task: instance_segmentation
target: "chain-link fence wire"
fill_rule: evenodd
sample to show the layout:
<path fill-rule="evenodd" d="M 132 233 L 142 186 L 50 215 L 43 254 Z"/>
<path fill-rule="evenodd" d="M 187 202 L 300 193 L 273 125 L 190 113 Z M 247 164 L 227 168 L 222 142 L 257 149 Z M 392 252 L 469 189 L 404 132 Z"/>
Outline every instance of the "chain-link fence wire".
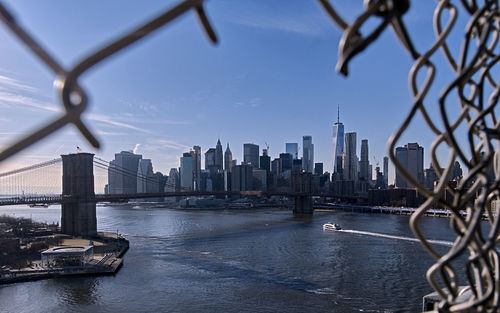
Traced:
<path fill-rule="evenodd" d="M 428 270 L 427 277 L 430 283 L 443 299 L 439 310 L 456 312 L 471 310 L 492 312 L 499 310 L 499 257 L 495 248 L 499 231 L 499 221 L 491 206 L 498 198 L 500 182 L 500 156 L 497 147 L 500 134 L 495 112 L 500 86 L 490 72 L 497 63 L 500 56 L 495 53 L 499 37 L 499 17 L 498 2 L 485 0 L 478 4 L 476 0 L 438 0 L 434 14 L 435 42 L 424 54 L 417 51 L 404 24 L 403 17 L 411 5 L 409 0 L 365 0 L 365 11 L 349 25 L 336 11 L 328 0 L 318 0 L 324 9 L 336 24 L 343 30 L 337 70 L 347 76 L 349 61 L 376 40 L 385 29 L 390 26 L 404 47 L 415 61 L 409 75 L 411 89 L 414 99 L 412 107 L 401 126 L 389 141 L 389 155 L 401 174 L 423 194 L 427 196 L 427 200 L 411 218 L 410 224 L 413 231 L 437 262 Z M 0 152 L 0 162 L 68 124 L 74 124 L 93 147 L 99 147 L 99 142 L 82 120 L 82 115 L 87 107 L 87 93 L 78 85 L 78 78 L 89 69 L 191 10 L 195 10 L 210 40 L 215 43 L 217 39 L 203 8 L 204 0 L 185 0 L 85 58 L 71 69 L 65 69 L 20 25 L 6 7 L 0 2 L 0 20 L 45 64 L 54 72 L 64 115 L 39 129 Z M 440 178 L 439 184 L 432 190 L 428 190 L 408 172 L 395 156 L 395 146 L 418 112 L 422 114 L 427 125 L 436 137 L 431 147 L 432 164 Z M 454 246 L 445 254 L 440 254 L 424 236 L 419 226 L 419 220 L 434 202 L 452 211 L 451 225 L 457 236 Z M 438 101 L 441 122 L 445 125 L 441 129 L 428 113 L 426 99 L 428 92 L 434 81 L 437 68 L 430 59 L 438 50 L 442 51 L 455 75 L 455 79 L 445 87 Z M 456 3 L 464 7 L 470 21 L 466 28 L 462 51 L 458 60 L 453 57 L 446 40 L 457 21 L 458 13 Z M 466 303 L 457 302 L 459 291 L 458 275 L 451 262 L 468 252 L 464 267 L 473 297 Z M 449 183 L 455 160 L 461 160 L 469 171 L 456 186 Z M 447 112 L 451 93 L 458 93 L 460 114 L 453 120 Z M 362 35 L 361 28 L 368 19 L 379 19 L 380 23 L 366 36 Z M 449 148 L 450 153 L 447 163 L 442 165 L 437 158 L 437 150 L 441 147 Z M 481 219 L 486 212 L 492 225 L 489 233 L 485 237 L 481 230 Z M 464 140 L 457 130 L 461 125 L 466 125 L 468 150 L 464 151 L 458 144 Z M 417 84 L 417 76 L 421 71 L 426 71 L 426 78 L 422 85 Z M 486 91 L 493 90 L 486 101 Z M 488 175 L 493 166 L 495 175 Z M 452 197 L 444 197 L 446 190 Z"/>
<path fill-rule="evenodd" d="M 37 42 L 21 24 L 17 21 L 4 4 L 0 1 L 0 19 L 15 35 L 21 41 L 47 66 L 52 70 L 57 78 L 54 85 L 58 88 L 61 103 L 65 114 L 9 146 L 0 153 L 0 162 L 51 134 L 64 126 L 71 124 L 75 125 L 81 133 L 93 147 L 97 148 L 101 145 L 97 139 L 87 127 L 82 119 L 82 115 L 88 106 L 88 95 L 78 83 L 78 78 L 89 69 L 105 60 L 169 23 L 191 10 L 195 10 L 200 22 L 208 37 L 213 43 L 217 43 L 217 37 L 208 19 L 203 6 L 204 0 L 185 0 L 154 18 L 84 58 L 70 69 L 66 69 Z"/>
<path fill-rule="evenodd" d="M 388 146 L 389 155 L 399 172 L 427 199 L 410 218 L 410 225 L 414 233 L 437 262 L 427 270 L 427 280 L 443 299 L 439 305 L 439 312 L 496 312 L 500 310 L 499 275 L 499 254 L 495 248 L 499 237 L 499 225 L 498 212 L 491 203 L 498 203 L 500 188 L 500 157 L 498 146 L 500 136 L 499 123 L 495 111 L 498 101 L 500 85 L 491 72 L 500 59 L 500 55 L 494 51 L 498 45 L 500 13 L 497 1 L 485 1 L 466 0 L 458 1 L 438 0 L 433 15 L 435 41 L 427 51 L 419 53 L 413 44 L 402 17 L 410 7 L 410 0 L 365 0 L 363 13 L 356 18 L 352 24 L 346 23 L 333 7 L 329 0 L 318 0 L 332 19 L 344 31 L 339 46 L 339 56 L 337 70 L 348 76 L 348 62 L 378 38 L 381 33 L 389 26 L 415 61 L 408 75 L 413 99 L 413 104 L 410 111 L 394 135 L 389 139 Z M 432 165 L 440 178 L 439 183 L 431 190 L 425 188 L 417 178 L 411 175 L 395 155 L 396 145 L 419 111 L 436 138 L 431 146 Z M 439 253 L 424 235 L 419 225 L 422 216 L 436 203 L 452 211 L 450 226 L 456 234 L 456 239 L 452 248 L 444 254 Z M 443 88 L 439 99 L 426 99 L 435 77 L 437 69 L 431 58 L 439 49 L 443 53 L 454 75 L 453 80 Z M 447 42 L 450 33 L 456 25 L 460 4 L 468 16 L 469 21 L 466 27 L 459 59 L 454 58 Z M 468 172 L 458 184 L 453 184 L 450 180 L 456 160 L 460 160 L 467 168 Z M 363 36 L 360 29 L 368 19 L 378 19 L 379 23 L 370 34 Z M 465 302 L 459 297 L 463 283 L 467 283 L 472 296 Z M 481 220 L 486 213 L 492 227 L 487 234 L 483 234 Z M 450 150 L 446 164 L 439 161 L 437 151 L 444 148 Z M 434 118 L 429 113 L 429 107 L 438 103 L 439 115 Z M 450 112 L 453 104 L 458 104 L 459 116 L 453 119 Z M 422 71 L 427 75 L 421 86 L 417 82 L 417 77 Z M 458 281 L 460 270 L 465 272 L 466 282 Z M 460 126 L 467 128 L 466 139 L 459 130 Z M 463 259 L 467 261 L 458 269 L 456 263 Z M 438 127 L 439 118 L 444 126 Z M 466 149 L 459 146 L 465 142 Z M 458 102 L 452 95 L 457 95 Z"/>

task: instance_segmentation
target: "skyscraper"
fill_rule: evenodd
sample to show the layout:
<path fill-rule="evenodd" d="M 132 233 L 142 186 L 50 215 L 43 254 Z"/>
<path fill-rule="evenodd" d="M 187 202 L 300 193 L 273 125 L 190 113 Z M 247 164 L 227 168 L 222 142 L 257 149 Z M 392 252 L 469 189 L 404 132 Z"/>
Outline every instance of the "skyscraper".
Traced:
<path fill-rule="evenodd" d="M 244 144 L 244 148 L 243 163 L 245 164 L 249 164 L 256 168 L 259 168 L 259 146 L 255 144 L 247 143 L 248 144 Z"/>
<path fill-rule="evenodd" d="M 179 173 L 177 169 L 178 168 L 171 168 L 169 173 L 167 181 L 165 186 L 164 189 L 165 192 L 171 192 L 178 191 L 180 186 L 180 182 Z"/>
<path fill-rule="evenodd" d="M 227 147 L 225 152 L 224 155 L 224 168 L 227 172 L 231 172 L 232 170 L 232 153 L 229 147 L 229 143 L 227 143 Z"/>
<path fill-rule="evenodd" d="M 355 181 L 357 180 L 357 166 L 356 143 L 357 139 L 356 138 L 357 135 L 356 132 L 349 132 L 345 134 L 345 149 L 343 159 L 343 174 L 344 180 Z"/>
<path fill-rule="evenodd" d="M 189 151 L 188 153 L 184 153 L 182 157 L 180 159 L 180 187 L 185 190 L 187 189 L 192 190 L 193 188 L 193 174 L 194 164 L 192 155 Z"/>
<path fill-rule="evenodd" d="M 318 175 L 322 175 L 324 172 L 323 167 L 323 163 L 315 163 L 314 172 L 314 174 Z"/>
<path fill-rule="evenodd" d="M 111 161 L 108 170 L 108 189 L 110 194 L 128 194 L 137 192 L 137 173 L 139 161 L 142 157 L 142 155 L 135 154 L 131 151 L 122 151 L 122 152 L 115 154 L 115 160 Z"/>
<path fill-rule="evenodd" d="M 233 191 L 243 191 L 252 190 L 253 186 L 253 168 L 251 165 L 244 164 L 233 167 L 231 187 Z"/>
<path fill-rule="evenodd" d="M 285 152 L 293 155 L 293 159 L 298 159 L 298 143 L 286 143 L 285 146 Z"/>
<path fill-rule="evenodd" d="M 280 173 L 280 158 L 275 158 L 271 163 L 271 172 L 276 176 L 278 176 Z"/>
<path fill-rule="evenodd" d="M 140 159 L 139 161 L 137 173 L 137 193 L 158 192 L 158 184 L 156 184 L 154 180 L 154 175 L 151 160 L 149 159 Z"/>
<path fill-rule="evenodd" d="M 457 161 L 455 161 L 454 166 L 452 177 L 452 179 L 459 179 L 463 176 L 463 172 L 461 168 L 460 163 Z"/>
<path fill-rule="evenodd" d="M 337 121 L 333 126 L 333 173 L 342 173 L 342 161 L 344 149 L 344 125 L 340 122 L 339 115 L 339 107 L 338 110 L 338 117 Z"/>
<path fill-rule="evenodd" d="M 369 158 L 368 141 L 367 139 L 363 139 L 361 143 L 361 159 L 359 163 L 360 168 L 359 171 L 359 179 L 362 180 L 366 181 L 370 181 L 372 177 L 370 170 Z"/>
<path fill-rule="evenodd" d="M 193 172 L 194 190 L 200 190 L 200 182 L 201 162 L 201 147 L 196 145 L 193 148 L 192 156 L 193 158 L 193 163 L 194 169 L 193 167 Z"/>
<path fill-rule="evenodd" d="M 387 156 L 386 155 L 383 159 L 383 174 L 385 182 L 385 186 L 388 186 L 388 166 L 389 160 Z"/>
<path fill-rule="evenodd" d="M 222 146 L 220 140 L 221 139 L 218 139 L 215 150 L 215 165 L 217 169 L 218 170 L 222 171 L 223 169 L 223 157 Z"/>
<path fill-rule="evenodd" d="M 303 144 L 302 149 L 303 153 L 302 162 L 302 167 L 305 172 L 307 172 L 312 173 L 314 169 L 314 145 L 312 142 L 312 136 L 303 136 Z"/>
<path fill-rule="evenodd" d="M 423 147 L 418 145 L 418 143 L 409 143 L 403 147 L 396 147 L 396 157 L 409 174 L 420 183 L 423 184 L 424 182 L 424 171 L 423 167 L 424 161 L 424 151 Z M 402 175 L 398 169 L 396 168 L 395 186 L 402 188 L 411 188 L 414 186 L 408 182 Z"/>
<path fill-rule="evenodd" d="M 205 168 L 206 170 L 210 170 L 211 172 L 215 171 L 216 167 L 215 158 L 216 150 L 213 148 L 209 148 L 205 153 Z"/>
<path fill-rule="evenodd" d="M 282 153 L 278 156 L 280 156 L 279 160 L 279 174 L 281 175 L 287 171 L 291 171 L 292 169 L 293 162 L 293 158 L 291 154 L 287 153 Z"/>
<path fill-rule="evenodd" d="M 260 158 L 260 169 L 266 170 L 266 173 L 269 173 L 271 168 L 271 159 L 269 155 L 268 157 L 268 151 L 267 149 L 263 149 L 262 157 L 261 155 Z"/>

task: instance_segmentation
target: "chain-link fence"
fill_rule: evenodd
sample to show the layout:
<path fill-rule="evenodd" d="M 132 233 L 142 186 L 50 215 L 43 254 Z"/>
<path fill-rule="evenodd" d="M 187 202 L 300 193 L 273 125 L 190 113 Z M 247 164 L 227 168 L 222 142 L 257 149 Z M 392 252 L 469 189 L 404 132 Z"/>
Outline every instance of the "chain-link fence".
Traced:
<path fill-rule="evenodd" d="M 0 162 L 58 130 L 68 124 L 74 124 L 93 147 L 97 148 L 100 146 L 99 142 L 82 120 L 82 115 L 87 107 L 87 94 L 78 83 L 79 77 L 92 67 L 131 45 L 181 16 L 190 10 L 195 10 L 203 28 L 209 38 L 213 43 L 217 43 L 217 38 L 203 7 L 204 0 L 186 0 L 171 8 L 137 28 L 99 49 L 83 59 L 70 69 L 66 69 L 39 43 L 29 33 L 16 19 L 0 1 L 0 19 L 16 36 L 22 42 L 47 66 L 53 71 L 57 78 L 54 85 L 58 88 L 60 99 L 64 110 L 64 115 L 41 128 L 34 131 L 24 138 L 16 142 L 0 152 Z"/>
<path fill-rule="evenodd" d="M 410 111 L 394 135 L 390 138 L 388 146 L 390 158 L 402 175 L 423 194 L 427 197 L 427 201 L 411 216 L 410 225 L 414 233 L 437 262 L 427 272 L 428 281 L 443 299 L 439 306 L 439 311 L 464 312 L 496 312 L 500 309 L 499 296 L 499 255 L 496 249 L 499 231 L 499 221 L 493 203 L 497 203 L 500 180 L 500 155 L 498 151 L 499 125 L 495 111 L 498 101 L 500 86 L 491 71 L 499 61 L 500 55 L 495 51 L 498 43 L 500 14 L 497 1 L 484 1 L 480 4 L 474 0 L 451 1 L 443 0 L 438 1 L 433 16 L 435 35 L 434 43 L 424 53 L 416 50 L 402 18 L 410 7 L 410 0 L 397 0 L 365 1 L 365 10 L 351 25 L 347 24 L 327 0 L 319 1 L 334 21 L 344 32 L 340 43 L 337 70 L 347 76 L 349 61 L 376 40 L 386 28 L 390 27 L 414 60 L 409 76 L 413 104 Z M 434 190 L 429 190 L 411 175 L 395 155 L 396 145 L 419 111 L 422 115 L 428 128 L 436 135 L 431 147 L 432 164 L 440 179 Z M 450 224 L 457 236 L 453 247 L 443 254 L 439 253 L 425 237 L 419 225 L 422 217 L 432 207 L 434 202 L 452 211 Z M 437 69 L 431 58 L 440 49 L 454 74 L 453 80 L 443 87 L 438 100 L 426 98 L 434 82 Z M 459 11 L 457 5 L 462 5 L 470 21 L 466 27 L 459 59 L 455 59 L 447 43 L 450 33 L 456 25 Z M 467 173 L 457 185 L 450 181 L 456 159 L 467 166 Z M 471 296 L 465 301 L 459 296 L 462 289 L 458 280 L 460 271 L 465 273 Z M 378 24 L 370 34 L 362 36 L 361 29 L 369 18 L 380 20 Z M 486 212 L 492 227 L 487 234 L 483 234 L 481 220 Z M 440 163 L 437 151 L 443 147 L 449 151 L 449 157 L 446 163 Z M 429 106 L 438 104 L 440 116 L 431 116 Z M 425 81 L 420 86 L 416 78 L 423 71 L 426 75 Z M 459 115 L 454 118 L 449 112 L 458 109 L 451 106 L 458 104 Z M 459 130 L 460 126 L 468 129 L 465 138 Z M 457 266 L 457 262 L 464 259 L 464 263 Z M 444 127 L 438 127 L 439 120 Z"/>
<path fill-rule="evenodd" d="M 327 0 L 318 0 L 326 12 L 343 31 L 341 42 L 337 70 L 347 76 L 350 60 L 374 42 L 386 28 L 390 27 L 415 62 L 409 74 L 411 90 L 414 100 L 410 111 L 397 131 L 389 141 L 389 154 L 394 164 L 406 179 L 428 198 L 411 218 L 410 225 L 415 234 L 437 262 L 428 270 L 427 277 L 430 283 L 443 299 L 440 305 L 440 311 L 473 311 L 495 312 L 500 308 L 499 297 L 499 255 L 495 248 L 499 230 L 498 218 L 491 203 L 497 203 L 500 181 L 500 158 L 497 145 L 500 137 L 499 124 L 495 111 L 498 100 L 500 86 L 491 71 L 498 62 L 500 55 L 495 52 L 499 38 L 499 17 L 498 2 L 485 0 L 480 4 L 475 0 L 448 1 L 438 0 L 433 16 L 436 38 L 431 47 L 422 53 L 416 50 L 402 17 L 410 8 L 410 0 L 365 0 L 365 10 L 349 25 Z M 87 70 L 191 10 L 195 10 L 204 29 L 210 40 L 215 43 L 217 39 L 203 8 L 203 0 L 185 0 L 132 31 L 88 56 L 71 69 L 65 69 L 20 25 L 4 5 L 0 2 L 0 19 L 57 77 L 56 84 L 65 114 L 0 152 L 0 162 L 68 124 L 74 124 L 94 147 L 99 147 L 98 141 L 82 120 L 82 116 L 87 106 L 87 93 L 78 85 L 78 78 Z M 436 138 L 431 147 L 432 164 L 441 179 L 433 191 L 427 189 L 405 169 L 395 156 L 395 146 L 419 111 L 422 115 L 427 125 Z M 419 226 L 421 218 L 434 202 L 452 211 L 451 226 L 457 236 L 455 243 L 447 253 L 440 254 L 424 236 Z M 456 77 L 444 87 L 437 102 L 440 114 L 436 117 L 429 114 L 427 96 L 430 88 L 433 84 L 437 69 L 431 58 L 438 50 L 442 51 Z M 470 17 L 465 31 L 462 50 L 459 59 L 454 58 L 447 43 L 447 38 L 456 25 L 458 14 L 457 5 L 461 5 Z M 472 295 L 468 301 L 460 303 L 457 299 L 460 291 L 457 270 L 452 263 L 465 255 L 466 260 L 461 269 L 465 272 Z M 458 184 L 449 183 L 455 160 L 460 160 L 467 168 L 468 172 Z M 369 19 L 379 19 L 379 24 L 367 35 L 363 35 L 361 29 Z M 439 161 L 437 150 L 443 146 L 451 152 L 445 165 Z M 488 215 L 491 226 L 490 232 L 484 236 L 481 226 L 484 213 Z M 448 114 L 449 106 L 459 103 L 460 114 L 455 119 Z M 417 83 L 417 75 L 424 71 L 427 77 L 421 86 Z M 468 131 L 465 139 L 457 130 L 465 125 Z M 449 100 L 455 92 L 459 101 Z M 468 148 L 461 148 L 459 142 L 468 144 Z M 437 119 L 441 121 L 444 127 L 438 126 Z M 453 197 L 444 197 L 447 192 Z"/>

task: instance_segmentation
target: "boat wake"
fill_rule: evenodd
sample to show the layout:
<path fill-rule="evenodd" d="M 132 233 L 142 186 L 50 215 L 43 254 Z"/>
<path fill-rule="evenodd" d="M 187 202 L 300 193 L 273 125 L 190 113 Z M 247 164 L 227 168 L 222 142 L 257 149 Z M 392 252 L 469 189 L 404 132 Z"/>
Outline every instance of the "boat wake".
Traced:
<path fill-rule="evenodd" d="M 385 238 L 392 239 L 408 241 L 416 242 L 420 242 L 420 240 L 415 238 L 400 236 L 386 234 L 370 232 L 365 231 L 349 230 L 337 230 L 340 232 L 357 234 L 369 236 Z M 436 245 L 449 246 L 453 246 L 453 242 L 440 240 L 428 240 L 429 243 Z"/>

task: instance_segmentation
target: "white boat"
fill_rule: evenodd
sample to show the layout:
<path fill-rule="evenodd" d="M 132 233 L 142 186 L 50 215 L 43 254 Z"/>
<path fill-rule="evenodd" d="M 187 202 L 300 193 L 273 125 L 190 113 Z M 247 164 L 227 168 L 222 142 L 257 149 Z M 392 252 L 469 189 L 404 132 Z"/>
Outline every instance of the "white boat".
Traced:
<path fill-rule="evenodd" d="M 323 225 L 323 230 L 333 231 L 337 231 L 342 229 L 339 224 L 330 222 L 327 223 Z"/>
<path fill-rule="evenodd" d="M 49 204 L 45 203 L 32 203 L 34 204 L 29 204 L 29 207 L 42 207 L 46 208 L 49 207 Z"/>

